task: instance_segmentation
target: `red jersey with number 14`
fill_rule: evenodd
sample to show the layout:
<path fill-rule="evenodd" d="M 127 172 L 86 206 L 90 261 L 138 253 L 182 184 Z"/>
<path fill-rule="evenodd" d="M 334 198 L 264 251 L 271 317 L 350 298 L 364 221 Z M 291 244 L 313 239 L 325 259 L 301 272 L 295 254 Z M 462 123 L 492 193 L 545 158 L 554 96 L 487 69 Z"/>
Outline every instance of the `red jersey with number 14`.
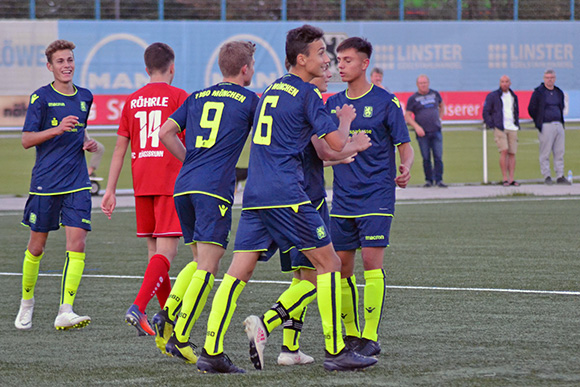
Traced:
<path fill-rule="evenodd" d="M 120 125 L 116 134 L 129 138 L 131 142 L 131 160 L 134 194 L 136 196 L 159 195 L 173 195 L 174 184 L 181 167 L 181 162 L 170 153 L 160 141 L 159 132 L 161 127 L 169 117 L 188 97 L 188 92 L 165 83 L 150 83 L 138 90 L 127 98 L 123 110 Z M 184 143 L 184 131 L 179 136 Z"/>

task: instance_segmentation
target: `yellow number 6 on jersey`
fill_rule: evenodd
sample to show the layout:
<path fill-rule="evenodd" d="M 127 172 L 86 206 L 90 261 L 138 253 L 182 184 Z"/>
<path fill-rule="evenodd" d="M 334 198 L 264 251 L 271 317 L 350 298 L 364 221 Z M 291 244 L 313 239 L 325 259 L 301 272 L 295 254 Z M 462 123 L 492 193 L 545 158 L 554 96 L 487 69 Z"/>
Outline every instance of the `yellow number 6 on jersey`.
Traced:
<path fill-rule="evenodd" d="M 254 136 L 252 141 L 256 144 L 264 145 L 269 146 L 271 142 L 272 128 L 273 120 L 272 116 L 265 114 L 266 107 L 270 104 L 273 109 L 277 106 L 279 96 L 270 95 L 265 97 L 261 109 L 260 114 Z M 267 127 L 264 135 L 262 128 L 263 124 Z"/>

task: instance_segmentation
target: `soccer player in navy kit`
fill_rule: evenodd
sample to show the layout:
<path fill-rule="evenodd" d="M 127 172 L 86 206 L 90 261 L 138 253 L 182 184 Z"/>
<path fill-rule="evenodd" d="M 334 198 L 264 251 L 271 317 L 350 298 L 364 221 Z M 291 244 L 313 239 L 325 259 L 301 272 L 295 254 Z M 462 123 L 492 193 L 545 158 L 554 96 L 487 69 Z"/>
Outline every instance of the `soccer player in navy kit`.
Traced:
<path fill-rule="evenodd" d="M 338 67 L 342 81 L 349 83 L 346 90 L 330 97 L 327 102 L 327 109 L 333 112 L 333 107 L 347 103 L 355 105 L 357 116 L 351 125 L 351 133 L 365 132 L 371 139 L 373 146 L 358 155 L 353 163 L 334 166 L 333 200 L 331 214 L 331 236 L 336 250 L 342 262 L 342 315 L 346 333 L 345 342 L 349 347 L 366 356 L 379 355 L 378 331 L 384 304 L 386 283 L 383 262 L 384 249 L 389 245 L 389 233 L 395 206 L 395 186 L 405 188 L 410 178 L 410 171 L 414 158 L 407 127 L 400 104 L 396 96 L 368 82 L 366 74 L 372 52 L 372 45 L 363 38 L 353 37 L 342 41 L 337 48 Z M 364 308 L 365 312 L 365 326 L 361 336 L 358 320 L 358 294 L 354 272 L 355 251 L 361 248 L 365 280 Z M 398 150 L 400 161 L 398 177 L 395 159 L 395 146 Z"/>
<path fill-rule="evenodd" d="M 311 140 L 302 153 L 302 161 L 304 176 L 304 190 L 319 213 L 328 229 L 330 225 L 330 220 L 328 207 L 326 199 L 326 190 L 324 178 L 324 167 L 338 163 L 348 163 L 353 161 L 357 153 L 365 150 L 371 145 L 370 140 L 363 132 L 351 137 L 351 140 L 340 153 L 333 151 L 324 140 L 319 139 L 316 135 L 312 136 Z M 312 357 L 303 353 L 299 348 L 299 341 L 307 306 L 303 306 L 297 313 L 298 318 L 291 318 L 284 322 L 283 345 L 277 361 L 281 365 L 293 365 L 308 364 L 315 361 Z M 296 286 L 300 281 L 307 280 L 315 284 L 317 274 L 314 266 L 303 253 L 294 248 L 287 252 L 280 252 L 283 272 L 293 272 L 293 278 L 291 286 Z M 328 88 L 328 82 L 332 75 L 327 65 L 322 77 L 313 78 L 310 82 L 316 86 L 320 92 L 326 92 Z M 259 259 L 267 260 L 273 255 L 275 251 L 270 250 Z M 270 313 L 276 313 L 275 306 Z M 264 319 L 268 312 L 260 318 Z"/>
<path fill-rule="evenodd" d="M 235 167 L 252 126 L 258 100 L 257 95 L 244 87 L 250 85 L 254 72 L 254 60 L 255 44 L 245 41 L 232 41 L 224 44 L 220 49 L 218 63 L 224 78 L 222 82 L 203 90 L 192 93 L 161 128 L 161 141 L 183 164 L 175 183 L 174 198 L 185 242 L 196 247 L 197 267 L 183 295 L 181 309 L 175 322 L 173 333 L 166 346 L 167 354 L 181 358 L 190 364 L 198 361 L 189 342 L 190 333 L 203 309 L 214 282 L 220 261 L 228 244 L 232 218 L 231 209 L 234 199 L 235 177 Z M 178 133 L 186 127 L 185 148 L 178 137 Z M 169 320 L 170 315 L 161 313 L 154 317 L 154 322 L 163 315 Z"/>
<path fill-rule="evenodd" d="M 16 329 L 27 330 L 31 328 L 34 303 L 34 289 L 37 281 L 40 265 L 49 232 L 59 229 L 60 224 L 66 227 L 66 257 L 61 286 L 60 309 L 53 325 L 58 330 L 84 327 L 90 323 L 90 317 L 77 315 L 72 308 L 84 269 L 86 235 L 91 229 L 91 185 L 88 174 L 84 151 L 94 152 L 97 148 L 96 142 L 88 137 L 86 126 L 93 99 L 92 92 L 73 84 L 75 65 L 73 50 L 76 46 L 71 42 L 57 39 L 46 48 L 47 67 L 54 75 L 54 82 L 37 90 L 32 94 L 22 133 L 22 144 L 25 149 L 36 147 L 36 161 L 32 173 L 29 196 L 25 208 L 22 223 L 30 228 L 30 237 L 25 254 L 23 265 L 21 305 L 15 321 Z"/>
<path fill-rule="evenodd" d="M 300 156 L 313 134 L 323 137 L 334 150 L 341 151 L 347 140 L 350 123 L 356 114 L 352 107 L 336 108 L 340 123 L 338 129 L 324 108 L 321 95 L 309 81 L 316 76 L 321 76 L 329 59 L 326 53 L 322 30 L 308 25 L 288 31 L 286 42 L 286 54 L 291 66 L 290 73 L 277 80 L 266 89 L 259 103 L 254 121 L 247 183 L 244 192 L 243 209 L 236 237 L 233 260 L 214 298 L 208 324 L 205 344 L 197 363 L 199 371 L 224 373 L 245 372 L 231 363 L 223 351 L 223 341 L 239 296 L 251 276 L 260 255 L 274 243 L 284 252 L 295 248 L 304 252 L 317 269 L 318 297 L 327 353 L 324 367 L 330 370 L 349 370 L 366 367 L 376 363 L 376 359 L 361 356 L 345 348 L 342 338 L 340 320 L 340 261 L 334 252 L 325 224 L 303 189 L 303 175 Z M 255 339 L 251 341 L 251 356 L 256 368 L 263 368 L 263 343 L 269 331 L 291 317 L 316 295 L 315 285 L 308 281 L 302 281 L 286 290 L 279 299 L 276 315 L 264 326 L 258 317 L 245 320 L 246 331 Z"/>

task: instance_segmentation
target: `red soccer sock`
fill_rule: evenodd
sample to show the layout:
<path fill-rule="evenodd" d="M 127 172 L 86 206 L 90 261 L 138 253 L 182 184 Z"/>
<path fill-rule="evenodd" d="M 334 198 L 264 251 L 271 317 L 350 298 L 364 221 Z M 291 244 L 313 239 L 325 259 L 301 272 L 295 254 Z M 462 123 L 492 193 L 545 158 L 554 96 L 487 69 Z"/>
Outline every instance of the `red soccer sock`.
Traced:
<path fill-rule="evenodd" d="M 168 273 L 170 266 L 170 264 L 166 257 L 160 254 L 156 254 L 150 260 L 144 275 L 144 278 L 141 287 L 135 300 L 134 304 L 138 306 L 139 310 L 144 313 L 149 302 L 159 291 L 164 292 L 163 286 L 170 286 Z M 163 305 L 168 295 L 169 295 L 169 291 L 165 290 L 167 293 L 163 302 Z"/>
<path fill-rule="evenodd" d="M 167 299 L 169 296 L 171 292 L 172 287 L 171 286 L 170 278 L 168 272 L 166 272 L 161 283 L 161 284 L 157 290 L 156 295 L 161 309 L 163 309 Z"/>

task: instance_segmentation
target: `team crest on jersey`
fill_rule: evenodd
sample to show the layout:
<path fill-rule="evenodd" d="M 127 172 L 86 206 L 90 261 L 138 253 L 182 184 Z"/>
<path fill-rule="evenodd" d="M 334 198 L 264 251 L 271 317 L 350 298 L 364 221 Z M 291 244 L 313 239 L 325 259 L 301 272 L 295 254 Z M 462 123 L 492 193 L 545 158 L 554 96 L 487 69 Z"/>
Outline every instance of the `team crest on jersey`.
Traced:
<path fill-rule="evenodd" d="M 316 229 L 318 239 L 321 240 L 326 237 L 326 231 L 324 227 L 325 226 L 321 226 Z"/>
<path fill-rule="evenodd" d="M 363 113 L 363 117 L 368 118 L 372 117 L 373 113 L 373 107 L 371 106 L 365 106 L 364 109 Z"/>
<path fill-rule="evenodd" d="M 34 94 L 31 97 L 30 103 L 31 105 L 35 103 L 34 102 L 40 97 L 38 95 Z"/>
<path fill-rule="evenodd" d="M 51 121 L 51 125 L 54 126 L 58 126 L 58 121 L 54 116 L 53 119 Z"/>
<path fill-rule="evenodd" d="M 80 107 L 81 111 L 86 112 L 87 110 L 87 105 L 85 101 L 81 101 L 80 103 Z"/>

